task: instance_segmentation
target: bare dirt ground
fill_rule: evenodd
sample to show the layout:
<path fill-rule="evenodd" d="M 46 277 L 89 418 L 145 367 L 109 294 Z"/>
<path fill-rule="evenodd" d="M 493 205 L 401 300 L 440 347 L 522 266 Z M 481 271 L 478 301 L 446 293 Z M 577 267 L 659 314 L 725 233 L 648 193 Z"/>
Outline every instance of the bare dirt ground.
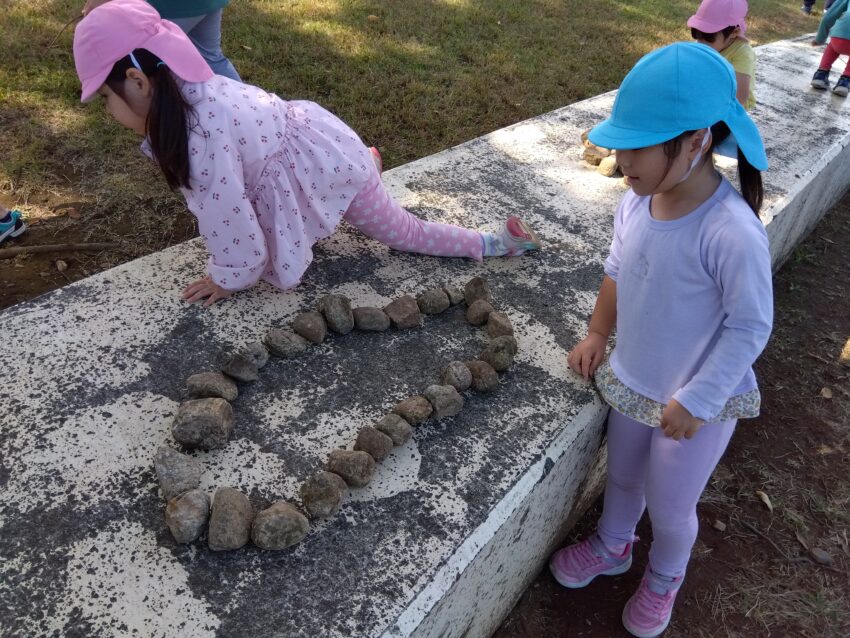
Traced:
<path fill-rule="evenodd" d="M 685 583 L 680 593 L 666 637 L 778 636 L 844 638 L 850 635 L 850 419 L 850 193 L 827 216 L 774 279 L 776 306 L 774 333 L 756 368 L 763 394 L 763 413 L 758 419 L 742 422 L 702 498 L 699 514 L 701 528 Z M 583 590 L 564 590 L 544 569 L 497 632 L 494 638 L 628 637 L 619 618 L 625 602 L 635 590 L 645 567 L 651 531 L 645 515 L 637 532 L 642 540 L 636 547 L 635 564 L 628 574 L 613 578 L 600 578 Z M 597 502 L 567 539 L 570 543 L 593 530 L 601 508 Z M 771 511 L 759 492 L 769 500 Z"/>

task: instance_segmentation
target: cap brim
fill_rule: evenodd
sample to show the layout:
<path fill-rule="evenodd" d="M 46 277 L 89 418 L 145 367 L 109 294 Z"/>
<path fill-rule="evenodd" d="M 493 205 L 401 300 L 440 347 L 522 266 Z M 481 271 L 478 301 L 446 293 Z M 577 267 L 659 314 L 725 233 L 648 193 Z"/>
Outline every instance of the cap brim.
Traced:
<path fill-rule="evenodd" d="M 592 128 L 587 137 L 594 145 L 615 150 L 628 150 L 649 147 L 670 140 L 681 134 L 685 130 L 673 130 L 658 132 L 639 131 L 613 125 L 610 120 L 606 120 Z"/>
<path fill-rule="evenodd" d="M 104 83 L 109 74 L 112 69 L 106 69 L 91 77 L 82 82 L 81 95 L 80 101 L 83 103 L 87 103 L 93 101 L 97 96 L 97 92 Z"/>
<path fill-rule="evenodd" d="M 758 128 L 740 104 L 736 102 L 730 114 L 722 119 L 727 125 L 734 136 L 741 151 L 751 165 L 759 171 L 764 171 L 768 169 L 768 162 L 764 146 Z"/>
<path fill-rule="evenodd" d="M 688 19 L 687 24 L 688 27 L 696 29 L 704 33 L 717 33 L 730 26 L 728 23 L 721 24 L 711 22 L 702 18 L 697 15 L 693 15 Z M 740 30 L 739 35 L 742 39 L 746 31 L 746 23 L 737 25 Z"/>
<path fill-rule="evenodd" d="M 178 27 L 173 23 L 163 20 L 160 26 L 160 31 L 142 44 L 140 48 L 145 48 L 162 60 L 175 75 L 187 82 L 203 82 L 213 77 L 214 73 L 207 62 L 200 54 L 197 49 Z"/>

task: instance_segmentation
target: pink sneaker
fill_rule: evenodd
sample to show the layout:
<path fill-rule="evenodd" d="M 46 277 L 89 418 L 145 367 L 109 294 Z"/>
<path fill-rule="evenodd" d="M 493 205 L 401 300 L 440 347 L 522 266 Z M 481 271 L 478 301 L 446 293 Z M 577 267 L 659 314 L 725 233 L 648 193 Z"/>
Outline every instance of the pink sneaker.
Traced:
<path fill-rule="evenodd" d="M 622 621 L 625 628 L 634 636 L 638 638 L 653 638 L 661 634 L 667 627 L 670 621 L 674 602 L 683 577 L 669 578 L 657 575 L 648 567 L 635 594 L 627 602 L 622 613 Z"/>
<path fill-rule="evenodd" d="M 589 584 L 597 575 L 617 575 L 625 573 L 631 566 L 632 560 L 632 543 L 627 544 L 622 554 L 618 556 L 610 554 L 597 534 L 595 533 L 583 541 L 566 547 L 556 552 L 551 558 L 549 564 L 550 572 L 561 585 L 568 588 L 582 588 Z"/>

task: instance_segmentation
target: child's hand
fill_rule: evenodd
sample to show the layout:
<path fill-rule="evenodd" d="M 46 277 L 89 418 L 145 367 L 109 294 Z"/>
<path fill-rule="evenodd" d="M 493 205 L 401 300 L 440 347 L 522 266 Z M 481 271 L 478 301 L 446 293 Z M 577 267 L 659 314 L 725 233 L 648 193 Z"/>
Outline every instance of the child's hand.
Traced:
<path fill-rule="evenodd" d="M 703 424 L 703 421 L 692 416 L 688 410 L 677 401 L 672 398 L 663 411 L 661 421 L 661 428 L 667 436 L 679 441 L 683 436 L 687 439 L 691 439 Z"/>
<path fill-rule="evenodd" d="M 606 350 L 607 343 L 607 339 L 600 334 L 595 332 L 589 332 L 587 337 L 578 344 L 568 355 L 568 364 L 573 371 L 583 376 L 585 380 L 592 376 L 602 361 Z"/>
<path fill-rule="evenodd" d="M 209 307 L 217 301 L 229 297 L 232 293 L 218 285 L 208 276 L 190 283 L 183 291 L 181 297 L 191 303 L 207 298 L 202 307 Z"/>
<path fill-rule="evenodd" d="M 812 40 L 811 43 L 811 45 L 816 47 L 817 46 L 821 46 L 821 42 L 820 44 L 817 40 Z"/>

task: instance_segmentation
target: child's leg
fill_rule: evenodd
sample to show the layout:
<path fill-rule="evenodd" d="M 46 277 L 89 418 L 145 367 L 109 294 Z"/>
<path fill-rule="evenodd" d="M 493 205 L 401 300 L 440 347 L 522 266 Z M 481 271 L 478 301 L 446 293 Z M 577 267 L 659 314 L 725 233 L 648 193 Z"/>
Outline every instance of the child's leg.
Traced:
<path fill-rule="evenodd" d="M 425 221 L 418 218 L 400 206 L 389 194 L 376 176 L 353 200 L 344 218 L 363 233 L 397 250 L 436 256 L 459 257 L 467 257 L 481 261 L 483 256 L 483 243 L 481 233 L 457 226 Z"/>
<path fill-rule="evenodd" d="M 839 52 L 835 45 L 835 38 L 831 38 L 825 48 L 820 62 L 818 68 L 822 70 L 831 70 L 832 65 L 839 56 Z"/>
<path fill-rule="evenodd" d="M 727 421 L 705 424 L 692 439 L 676 441 L 668 437 L 658 428 L 653 432 L 645 493 L 653 532 L 653 541 L 649 556 L 652 571 L 667 577 L 677 577 L 684 574 L 698 530 L 696 506 L 708 480 L 724 452 L 736 426 L 736 419 Z"/>
<path fill-rule="evenodd" d="M 632 542 L 636 525 L 643 513 L 645 506 L 644 489 L 650 455 L 650 447 L 653 435 L 657 429 L 638 422 L 611 408 L 608 419 L 608 470 L 606 486 L 603 499 L 603 512 L 598 524 L 598 534 L 608 549 L 614 553 L 622 552 L 626 544 Z"/>

